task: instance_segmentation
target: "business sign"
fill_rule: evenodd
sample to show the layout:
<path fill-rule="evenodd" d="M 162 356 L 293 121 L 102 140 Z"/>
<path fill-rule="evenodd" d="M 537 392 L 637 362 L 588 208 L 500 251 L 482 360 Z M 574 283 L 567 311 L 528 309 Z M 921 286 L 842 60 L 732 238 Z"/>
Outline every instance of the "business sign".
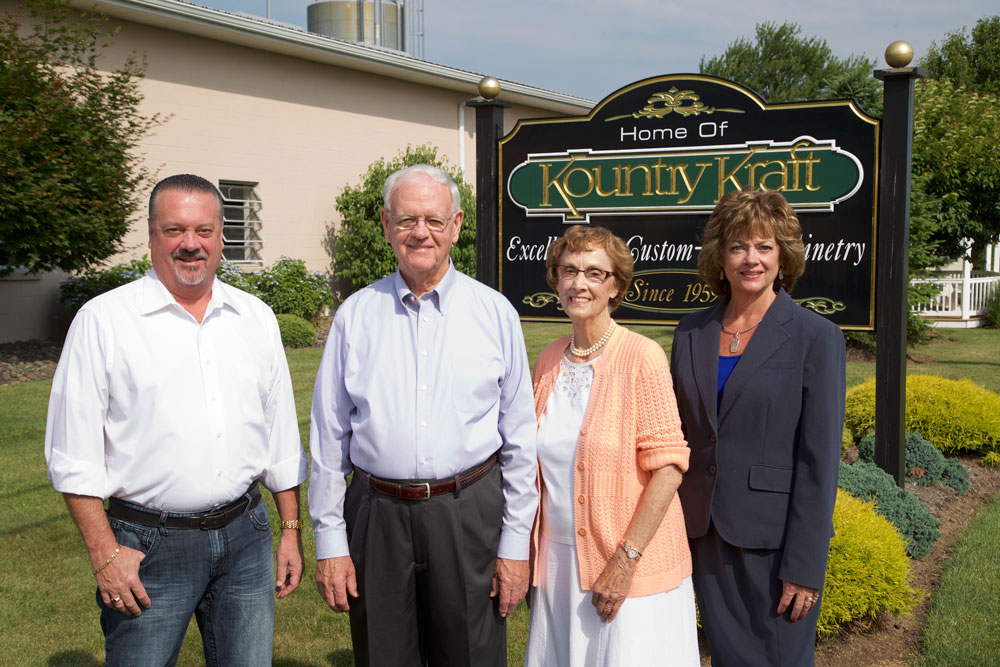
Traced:
<path fill-rule="evenodd" d="M 796 211 L 802 225 L 807 265 L 791 297 L 848 329 L 873 329 L 878 123 L 849 100 L 768 105 L 749 90 L 724 80 L 694 75 L 669 75 L 641 81 L 617 91 L 597 105 L 589 116 L 521 121 L 500 143 L 500 288 L 526 320 L 564 319 L 556 296 L 545 282 L 544 263 L 548 248 L 570 224 L 595 224 L 608 227 L 626 241 L 635 260 L 634 279 L 615 318 L 624 322 L 670 323 L 717 300 L 697 275 L 699 237 L 714 206 L 725 193 L 749 187 L 780 191 Z"/>

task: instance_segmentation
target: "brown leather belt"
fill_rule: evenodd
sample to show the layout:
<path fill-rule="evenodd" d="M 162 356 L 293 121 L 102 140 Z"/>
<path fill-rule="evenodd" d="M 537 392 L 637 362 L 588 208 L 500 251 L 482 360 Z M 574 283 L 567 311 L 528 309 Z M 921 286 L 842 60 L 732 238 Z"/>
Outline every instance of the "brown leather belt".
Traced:
<path fill-rule="evenodd" d="M 248 490 L 249 500 L 245 495 L 230 503 L 207 512 L 190 516 L 173 516 L 168 513 L 165 519 L 165 528 L 170 529 L 191 529 L 210 530 L 223 527 L 250 509 L 254 508 L 261 498 L 259 485 L 256 481 Z M 124 504 L 113 497 L 109 501 L 107 513 L 111 516 L 137 524 L 152 527 L 158 527 L 163 513 L 138 509 Z"/>
<path fill-rule="evenodd" d="M 373 490 L 388 496 L 411 501 L 427 500 L 431 497 L 448 493 L 458 494 L 462 489 L 472 485 L 486 476 L 498 462 L 498 454 L 494 453 L 484 462 L 476 466 L 447 479 L 427 482 L 389 480 L 376 477 L 371 475 L 359 467 L 354 466 L 355 473 L 365 480 Z"/>

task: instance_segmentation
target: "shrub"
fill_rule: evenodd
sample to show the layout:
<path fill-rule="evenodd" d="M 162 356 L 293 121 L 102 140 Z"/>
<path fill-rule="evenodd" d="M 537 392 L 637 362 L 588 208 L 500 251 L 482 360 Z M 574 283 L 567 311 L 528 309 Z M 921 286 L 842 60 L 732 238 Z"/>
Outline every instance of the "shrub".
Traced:
<path fill-rule="evenodd" d="M 820 637 L 832 635 L 841 627 L 853 621 L 872 621 L 882 612 L 907 614 L 921 596 L 908 585 L 909 562 L 907 558 L 903 539 L 890 523 L 877 514 L 872 503 L 859 500 L 839 489 L 833 519 L 835 534 L 830 543 L 829 557 L 817 630 Z"/>
<path fill-rule="evenodd" d="M 322 273 L 308 271 L 303 260 L 282 257 L 269 268 L 256 273 L 246 274 L 246 279 L 252 287 L 254 293 L 269 305 L 276 314 L 292 314 L 314 322 L 333 301 L 333 295 L 326 278 Z"/>
<path fill-rule="evenodd" d="M 298 348 L 311 347 L 315 345 L 317 340 L 316 330 L 310 322 L 294 314 L 276 314 L 281 336 L 282 343 L 285 347 Z"/>
<path fill-rule="evenodd" d="M 907 481 L 923 486 L 932 486 L 942 483 L 947 484 L 962 495 L 969 489 L 968 473 L 964 466 L 955 458 L 948 459 L 932 444 L 917 433 L 907 433 L 905 437 L 905 465 Z M 874 464 L 874 436 L 867 436 L 858 443 L 859 459 Z"/>
<path fill-rule="evenodd" d="M 942 482 L 955 489 L 959 494 L 964 495 L 970 488 L 969 472 L 962 463 L 956 458 L 946 458 L 945 463 L 945 468 L 942 474 Z"/>
<path fill-rule="evenodd" d="M 854 496 L 864 501 L 874 501 L 877 512 L 893 524 L 902 536 L 906 544 L 907 555 L 918 560 L 926 555 L 940 536 L 939 528 L 940 523 L 917 498 L 913 493 L 897 486 L 894 479 L 875 464 L 860 460 L 851 465 L 841 462 L 839 487 Z"/>
<path fill-rule="evenodd" d="M 985 314 L 986 319 L 992 327 L 1000 327 L 1000 289 L 994 289 L 994 290 L 987 303 Z"/>
<path fill-rule="evenodd" d="M 332 265 L 334 276 L 347 284 L 352 292 L 368 285 L 396 270 L 397 262 L 389 244 L 385 241 L 379 214 L 382 207 L 382 189 L 385 179 L 392 173 L 404 167 L 422 163 L 437 166 L 448 172 L 459 188 L 464 218 L 458 241 L 451 248 L 451 256 L 457 269 L 474 277 L 476 256 L 475 245 L 475 196 L 459 170 L 451 168 L 437 156 L 437 148 L 429 145 L 409 146 L 390 161 L 380 159 L 370 165 L 357 186 L 346 186 L 336 199 L 336 209 L 341 219 L 340 226 L 332 235 L 334 261 Z"/>
<path fill-rule="evenodd" d="M 76 311 L 90 300 L 98 295 L 142 277 L 153 265 L 145 254 L 141 259 L 136 259 L 107 268 L 90 268 L 77 275 L 70 278 L 60 284 L 61 296 L 60 300 L 70 305 Z"/>
<path fill-rule="evenodd" d="M 951 380 L 929 375 L 909 375 L 907 381 L 905 427 L 908 432 L 919 433 L 946 454 L 964 451 L 985 453 L 1000 450 L 1000 396 L 975 384 L 969 380 Z M 873 378 L 847 390 L 845 425 L 857 439 L 874 432 L 875 414 L 875 380 Z"/>

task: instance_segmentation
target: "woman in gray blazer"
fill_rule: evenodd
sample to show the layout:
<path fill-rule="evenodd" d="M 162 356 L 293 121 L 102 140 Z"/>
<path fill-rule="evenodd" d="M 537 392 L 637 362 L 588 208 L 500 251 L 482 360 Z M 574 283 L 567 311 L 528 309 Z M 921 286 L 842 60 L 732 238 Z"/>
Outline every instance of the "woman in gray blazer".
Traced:
<path fill-rule="evenodd" d="M 797 304 L 787 295 L 806 267 L 800 225 L 788 202 L 779 193 L 744 190 L 721 197 L 704 230 L 698 264 L 700 274 L 720 299 L 715 306 L 687 316 L 677 326 L 671 352 L 671 368 L 683 429 L 691 450 L 690 467 L 679 490 L 692 552 L 695 592 L 715 667 L 731 665 L 811 665 L 835 501 L 845 402 L 845 343 L 838 326 Z"/>

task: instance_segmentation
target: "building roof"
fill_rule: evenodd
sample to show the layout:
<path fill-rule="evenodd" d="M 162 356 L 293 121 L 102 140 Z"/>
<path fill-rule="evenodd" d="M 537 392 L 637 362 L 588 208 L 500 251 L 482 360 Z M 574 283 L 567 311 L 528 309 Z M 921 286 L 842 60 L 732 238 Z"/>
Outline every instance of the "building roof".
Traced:
<path fill-rule="evenodd" d="M 261 18 L 218 10 L 178 0 L 72 0 L 71 4 L 82 10 L 94 11 L 117 19 L 161 28 L 252 48 L 421 84 L 458 91 L 473 97 L 478 94 L 478 84 L 484 75 L 419 59 L 402 52 L 311 33 L 298 27 Z M 561 114 L 578 115 L 588 113 L 595 103 L 588 99 L 500 79 L 502 100 L 539 108 Z"/>

